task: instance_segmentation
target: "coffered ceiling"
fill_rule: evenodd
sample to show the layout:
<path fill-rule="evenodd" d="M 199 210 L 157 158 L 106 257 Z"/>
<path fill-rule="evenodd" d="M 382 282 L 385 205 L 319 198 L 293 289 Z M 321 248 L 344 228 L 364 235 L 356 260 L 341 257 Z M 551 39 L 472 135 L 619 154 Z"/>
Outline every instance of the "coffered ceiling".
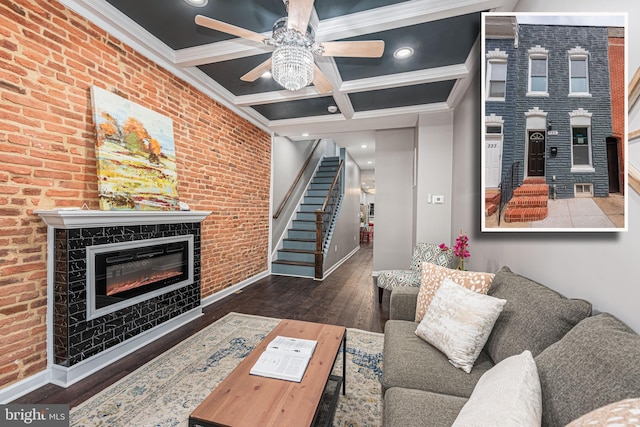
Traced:
<path fill-rule="evenodd" d="M 196 25 L 194 16 L 201 14 L 269 37 L 276 20 L 287 14 L 283 0 L 207 0 L 205 7 L 195 7 L 182 0 L 58 0 L 148 57 L 265 129 L 295 139 L 307 132 L 312 137 L 331 133 L 415 126 L 418 114 L 453 109 L 478 68 L 479 54 L 480 12 L 512 10 L 515 0 L 316 0 L 310 22 L 315 28 L 317 42 L 335 41 L 384 40 L 385 53 L 379 58 L 316 57 L 316 63 L 335 88 L 332 93 L 320 94 L 313 85 L 294 92 L 284 90 L 270 77 L 249 83 L 241 81 L 240 77 L 268 58 L 271 53 L 264 45 Z M 406 59 L 396 59 L 393 51 L 404 46 L 414 49 L 414 55 Z M 329 106 L 337 106 L 335 114 L 328 111 Z"/>

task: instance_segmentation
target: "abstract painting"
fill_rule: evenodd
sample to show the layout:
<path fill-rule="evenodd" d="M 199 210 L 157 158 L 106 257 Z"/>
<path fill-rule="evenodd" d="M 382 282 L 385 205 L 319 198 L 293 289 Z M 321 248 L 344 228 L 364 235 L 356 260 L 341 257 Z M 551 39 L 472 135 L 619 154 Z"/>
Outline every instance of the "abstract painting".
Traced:
<path fill-rule="evenodd" d="M 96 86 L 92 86 L 93 117 L 96 129 L 96 154 L 100 210 L 178 210 L 179 206 L 177 173 L 172 120 L 167 117 Z"/>

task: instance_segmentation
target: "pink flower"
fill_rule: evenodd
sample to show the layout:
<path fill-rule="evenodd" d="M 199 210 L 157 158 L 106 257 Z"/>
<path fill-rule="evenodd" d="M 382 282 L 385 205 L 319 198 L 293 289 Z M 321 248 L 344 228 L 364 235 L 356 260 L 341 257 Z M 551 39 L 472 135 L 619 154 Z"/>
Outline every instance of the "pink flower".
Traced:
<path fill-rule="evenodd" d="M 450 249 L 445 245 L 447 244 L 441 243 L 439 246 L 442 251 L 447 251 Z"/>

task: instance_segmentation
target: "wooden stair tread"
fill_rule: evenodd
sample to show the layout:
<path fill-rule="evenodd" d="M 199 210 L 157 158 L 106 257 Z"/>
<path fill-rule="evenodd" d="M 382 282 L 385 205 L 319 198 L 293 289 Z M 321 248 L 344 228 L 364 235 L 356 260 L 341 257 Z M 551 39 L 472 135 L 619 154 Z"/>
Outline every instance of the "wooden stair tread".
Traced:
<path fill-rule="evenodd" d="M 276 260 L 272 261 L 272 263 L 273 264 L 289 265 L 307 267 L 315 267 L 315 263 L 296 261 Z"/>

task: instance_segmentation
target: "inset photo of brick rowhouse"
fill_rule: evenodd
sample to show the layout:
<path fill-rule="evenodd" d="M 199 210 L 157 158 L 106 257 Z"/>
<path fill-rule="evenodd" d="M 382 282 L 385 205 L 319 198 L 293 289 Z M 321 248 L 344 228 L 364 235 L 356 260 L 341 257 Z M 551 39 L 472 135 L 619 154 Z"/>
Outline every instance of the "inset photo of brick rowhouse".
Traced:
<path fill-rule="evenodd" d="M 625 44 L 625 14 L 574 15 L 552 14 L 501 14 L 489 13 L 483 15 L 482 97 L 483 101 L 483 186 L 485 194 L 482 216 L 484 231 L 608 231 L 625 228 L 625 153 L 626 149 Z"/>

